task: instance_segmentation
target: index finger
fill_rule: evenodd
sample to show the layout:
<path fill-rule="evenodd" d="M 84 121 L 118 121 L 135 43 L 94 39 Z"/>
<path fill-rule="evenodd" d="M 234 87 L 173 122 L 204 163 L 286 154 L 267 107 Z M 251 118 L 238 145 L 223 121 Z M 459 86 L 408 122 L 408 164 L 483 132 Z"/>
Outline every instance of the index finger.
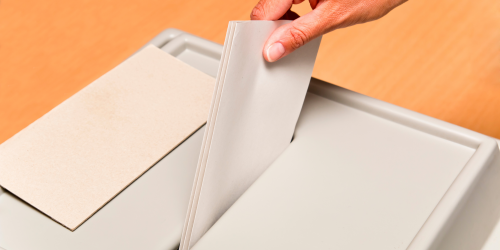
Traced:
<path fill-rule="evenodd" d="M 295 0 L 260 0 L 257 4 L 252 11 L 250 16 L 252 20 L 277 20 L 287 13 L 287 12 L 291 7 L 294 1 Z"/>

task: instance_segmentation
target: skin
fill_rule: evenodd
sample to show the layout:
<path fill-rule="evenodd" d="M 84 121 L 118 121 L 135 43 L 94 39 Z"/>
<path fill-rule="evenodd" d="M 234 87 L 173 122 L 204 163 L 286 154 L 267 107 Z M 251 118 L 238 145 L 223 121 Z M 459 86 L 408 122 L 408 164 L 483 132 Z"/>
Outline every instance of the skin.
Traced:
<path fill-rule="evenodd" d="M 381 18 L 393 9 L 407 0 L 308 0 L 313 10 L 302 17 L 291 11 L 292 4 L 299 4 L 305 0 L 260 0 L 251 13 L 251 20 L 274 20 L 285 19 L 294 21 L 279 28 L 268 38 L 263 50 L 263 56 L 269 62 L 277 61 L 305 44 L 315 38 L 337 29 L 371 21 Z"/>

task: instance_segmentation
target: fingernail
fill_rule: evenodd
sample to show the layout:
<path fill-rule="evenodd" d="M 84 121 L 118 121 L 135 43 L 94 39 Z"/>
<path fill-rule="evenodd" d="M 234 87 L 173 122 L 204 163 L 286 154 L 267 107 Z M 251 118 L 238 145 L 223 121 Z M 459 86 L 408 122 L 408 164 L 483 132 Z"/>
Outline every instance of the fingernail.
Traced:
<path fill-rule="evenodd" d="M 282 57 L 285 52 L 285 48 L 284 47 L 281 43 L 277 42 L 268 47 L 267 52 L 267 58 L 272 62 L 276 61 Z"/>

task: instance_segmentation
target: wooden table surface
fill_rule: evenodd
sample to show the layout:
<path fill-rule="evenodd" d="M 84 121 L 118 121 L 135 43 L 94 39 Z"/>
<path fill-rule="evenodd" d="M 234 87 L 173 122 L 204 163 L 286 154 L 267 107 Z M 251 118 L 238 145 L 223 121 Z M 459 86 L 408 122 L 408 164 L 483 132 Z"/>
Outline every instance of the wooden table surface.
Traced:
<path fill-rule="evenodd" d="M 380 20 L 336 31 L 324 36 L 314 71 L 313 76 L 346 88 L 440 119 L 495 137 L 500 138 L 500 0 L 411 0 Z M 171 26 L 222 44 L 229 20 L 249 20 L 249 13 L 258 0 L 185 0 L 181 1 L 163 0 L 46 0 L 42 1 L 26 0 L 0 0 L 0 143 L 4 141 L 97 78 L 124 60 L 161 31 Z M 293 7 L 300 15 L 310 11 L 308 3 Z"/>

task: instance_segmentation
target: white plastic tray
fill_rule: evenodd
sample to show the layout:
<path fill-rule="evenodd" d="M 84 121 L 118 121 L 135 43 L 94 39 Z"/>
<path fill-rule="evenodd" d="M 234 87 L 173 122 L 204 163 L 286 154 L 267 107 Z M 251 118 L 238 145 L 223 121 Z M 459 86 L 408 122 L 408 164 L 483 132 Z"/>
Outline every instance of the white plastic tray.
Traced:
<path fill-rule="evenodd" d="M 266 228 L 281 228 L 270 209 L 265 222 L 273 225 L 251 223 L 255 233 L 244 234 L 243 224 L 234 224 L 234 217 L 246 209 L 249 202 L 260 202 L 278 188 L 273 174 L 291 168 L 301 169 L 308 164 L 310 177 L 320 174 L 325 177 L 311 180 L 320 190 L 321 196 L 335 202 L 319 208 L 319 214 L 330 206 L 339 208 L 316 221 L 312 217 L 305 220 L 314 224 L 317 231 L 299 229 L 301 225 L 285 225 L 307 236 L 312 233 L 329 236 L 320 246 L 334 247 L 333 240 L 340 237 L 336 244 L 350 237 L 354 239 L 347 249 L 360 249 L 363 241 L 370 244 L 369 249 L 381 249 L 387 245 L 397 249 L 480 249 L 489 250 L 497 244 L 493 235 L 484 246 L 500 216 L 499 181 L 500 158 L 496 142 L 489 137 L 313 79 L 296 131 L 296 137 L 287 151 L 211 230 L 198 249 L 216 249 L 243 248 L 245 243 L 274 244 L 279 248 L 300 248 L 300 237 L 290 238 L 293 234 L 282 232 L 268 239 L 257 232 L 265 232 Z M 202 128 L 126 189 L 74 232 L 67 230 L 9 193 L 0 194 L 0 246 L 8 250 L 39 249 L 174 249 L 178 245 L 203 133 Z M 168 29 L 149 42 L 215 78 L 222 46 L 174 29 Z M 300 193 L 301 187 L 312 187 L 306 182 L 290 185 L 292 194 Z M 285 198 L 270 207 L 280 209 L 289 205 Z M 232 240 L 228 233 L 237 233 L 231 237 L 243 237 L 238 241 Z M 284 184 L 291 180 L 290 176 L 281 176 Z M 352 227 L 354 231 L 344 230 L 346 226 Z M 289 242 L 275 243 L 272 239 Z M 304 216 L 298 214 L 297 223 Z M 311 199 L 311 204 L 322 200 Z M 228 225 L 234 232 L 227 232 Z M 263 194 L 258 188 L 266 188 Z M 312 247 L 312 242 L 303 242 Z"/>

